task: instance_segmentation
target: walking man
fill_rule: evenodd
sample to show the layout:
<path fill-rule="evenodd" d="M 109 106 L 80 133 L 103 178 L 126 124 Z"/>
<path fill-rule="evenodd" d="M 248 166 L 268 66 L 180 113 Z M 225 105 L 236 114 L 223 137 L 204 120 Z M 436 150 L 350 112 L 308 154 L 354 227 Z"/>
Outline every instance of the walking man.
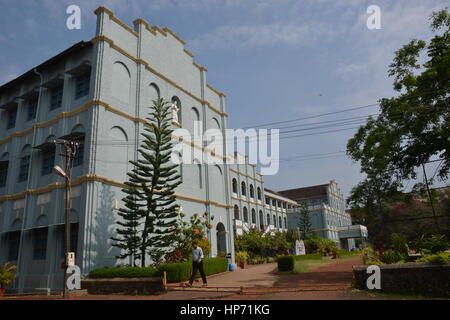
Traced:
<path fill-rule="evenodd" d="M 207 282 L 206 277 L 204 272 L 203 263 L 204 256 L 202 248 L 198 246 L 196 242 L 192 242 L 192 249 L 193 267 L 192 274 L 191 278 L 189 282 L 189 287 L 190 285 L 191 287 L 194 280 L 198 269 L 200 273 L 203 281 L 203 286 L 207 287 Z"/>

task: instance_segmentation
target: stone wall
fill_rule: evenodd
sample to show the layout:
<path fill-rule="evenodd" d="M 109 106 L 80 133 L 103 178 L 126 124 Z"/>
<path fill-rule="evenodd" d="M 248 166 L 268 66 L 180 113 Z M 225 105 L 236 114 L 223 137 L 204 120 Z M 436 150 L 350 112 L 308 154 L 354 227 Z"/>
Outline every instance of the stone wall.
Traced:
<path fill-rule="evenodd" d="M 164 290 L 162 280 L 161 278 L 115 278 L 113 279 L 81 279 L 81 285 L 82 289 L 87 289 L 89 294 L 153 294 L 162 292 Z"/>
<path fill-rule="evenodd" d="M 450 263 L 440 265 L 425 263 L 408 263 L 404 264 L 389 264 L 380 266 L 381 276 L 381 292 L 412 295 L 419 295 L 433 297 L 450 297 Z M 357 289 L 368 290 L 366 283 L 367 279 L 371 274 L 366 273 L 367 266 L 357 266 L 353 268 L 353 287 Z"/>

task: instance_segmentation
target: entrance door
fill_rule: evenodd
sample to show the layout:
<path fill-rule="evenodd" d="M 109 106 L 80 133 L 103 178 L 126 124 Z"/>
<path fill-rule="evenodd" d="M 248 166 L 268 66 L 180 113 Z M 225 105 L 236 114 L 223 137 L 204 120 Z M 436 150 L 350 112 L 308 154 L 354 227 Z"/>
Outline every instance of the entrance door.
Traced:
<path fill-rule="evenodd" d="M 224 226 L 223 223 L 219 222 L 217 225 L 216 229 L 217 239 L 217 254 L 218 256 L 220 252 L 227 253 L 226 242 L 226 231 Z"/>

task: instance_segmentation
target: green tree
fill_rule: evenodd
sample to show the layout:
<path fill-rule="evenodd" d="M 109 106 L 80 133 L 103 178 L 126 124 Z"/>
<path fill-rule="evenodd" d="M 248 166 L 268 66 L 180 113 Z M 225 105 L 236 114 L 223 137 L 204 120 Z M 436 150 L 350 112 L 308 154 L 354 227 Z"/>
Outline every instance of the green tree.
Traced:
<path fill-rule="evenodd" d="M 300 208 L 300 212 L 299 217 L 298 226 L 300 233 L 301 239 L 306 239 L 311 230 L 311 224 L 308 207 L 305 203 L 302 203 Z"/>
<path fill-rule="evenodd" d="M 141 219 L 145 214 L 145 210 L 143 210 L 144 205 L 140 204 L 136 201 L 139 194 L 139 190 L 132 188 L 125 188 L 121 190 L 127 195 L 122 199 L 125 204 L 125 208 L 120 208 L 118 214 L 123 219 L 116 222 L 120 227 L 115 229 L 118 236 L 112 237 L 110 238 L 114 241 L 113 246 L 120 248 L 122 252 L 115 258 L 122 259 L 129 257 L 131 266 L 136 266 L 136 260 L 140 260 L 140 242 L 141 238 L 138 230 L 141 223 Z"/>
<path fill-rule="evenodd" d="M 349 202 L 357 209 L 364 205 L 369 212 L 365 217 L 373 217 L 381 230 L 383 242 L 389 241 L 389 215 L 385 209 L 387 203 L 395 199 L 395 195 L 403 186 L 402 181 L 417 178 L 416 169 L 436 156 L 443 160 L 437 175 L 442 180 L 447 180 L 450 170 L 450 94 L 450 15 L 447 8 L 431 15 L 431 29 L 436 33 L 429 42 L 415 39 L 395 52 L 395 57 L 389 69 L 389 76 L 394 77 L 394 89 L 400 93 L 397 97 L 380 99 L 380 113 L 376 118 L 370 117 L 365 125 L 361 126 L 355 135 L 347 144 L 347 154 L 355 161 L 360 162 L 362 172 L 368 177 L 352 190 Z M 426 50 L 426 56 L 422 55 Z M 425 63 L 421 64 L 422 59 Z"/>
<path fill-rule="evenodd" d="M 177 165 L 172 163 L 171 159 L 172 145 L 172 135 L 170 112 L 170 105 L 163 98 L 154 101 L 142 135 L 143 139 L 138 151 L 139 157 L 137 161 L 130 161 L 134 168 L 128 173 L 127 190 L 127 195 L 124 199 L 126 208 L 121 211 L 122 217 L 127 222 L 122 223 L 123 228 L 117 231 L 122 237 L 117 240 L 116 246 L 124 246 L 126 250 L 125 254 L 129 254 L 135 250 L 135 229 L 139 224 L 139 244 L 141 267 L 146 267 L 146 253 L 150 256 L 153 265 L 158 265 L 162 261 L 165 254 L 172 251 L 177 239 L 178 232 L 176 228 L 179 207 L 176 203 L 175 188 L 181 183 Z"/>

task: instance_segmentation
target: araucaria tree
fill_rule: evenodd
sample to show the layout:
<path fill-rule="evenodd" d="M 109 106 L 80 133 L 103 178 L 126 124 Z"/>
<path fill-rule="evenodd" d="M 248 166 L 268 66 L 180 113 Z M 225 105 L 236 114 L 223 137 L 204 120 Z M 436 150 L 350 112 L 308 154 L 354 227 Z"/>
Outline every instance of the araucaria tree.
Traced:
<path fill-rule="evenodd" d="M 309 215 L 309 211 L 307 206 L 304 202 L 301 206 L 298 224 L 301 239 L 306 239 L 311 230 L 311 223 Z"/>
<path fill-rule="evenodd" d="M 122 189 L 127 195 L 123 200 L 126 207 L 119 210 L 124 222 L 117 222 L 122 228 L 116 229 L 121 238 L 115 238 L 114 246 L 125 250 L 121 258 L 138 254 L 142 267 L 146 267 L 146 254 L 150 256 L 153 265 L 157 265 L 162 262 L 165 254 L 173 250 L 177 237 L 177 228 L 178 207 L 176 203 L 175 188 L 181 183 L 177 165 L 171 161 L 172 143 L 172 135 L 170 111 L 170 105 L 163 98 L 154 101 L 142 135 L 143 139 L 138 150 L 139 157 L 137 161 L 129 161 L 134 167 L 128 174 L 127 188 Z"/>

